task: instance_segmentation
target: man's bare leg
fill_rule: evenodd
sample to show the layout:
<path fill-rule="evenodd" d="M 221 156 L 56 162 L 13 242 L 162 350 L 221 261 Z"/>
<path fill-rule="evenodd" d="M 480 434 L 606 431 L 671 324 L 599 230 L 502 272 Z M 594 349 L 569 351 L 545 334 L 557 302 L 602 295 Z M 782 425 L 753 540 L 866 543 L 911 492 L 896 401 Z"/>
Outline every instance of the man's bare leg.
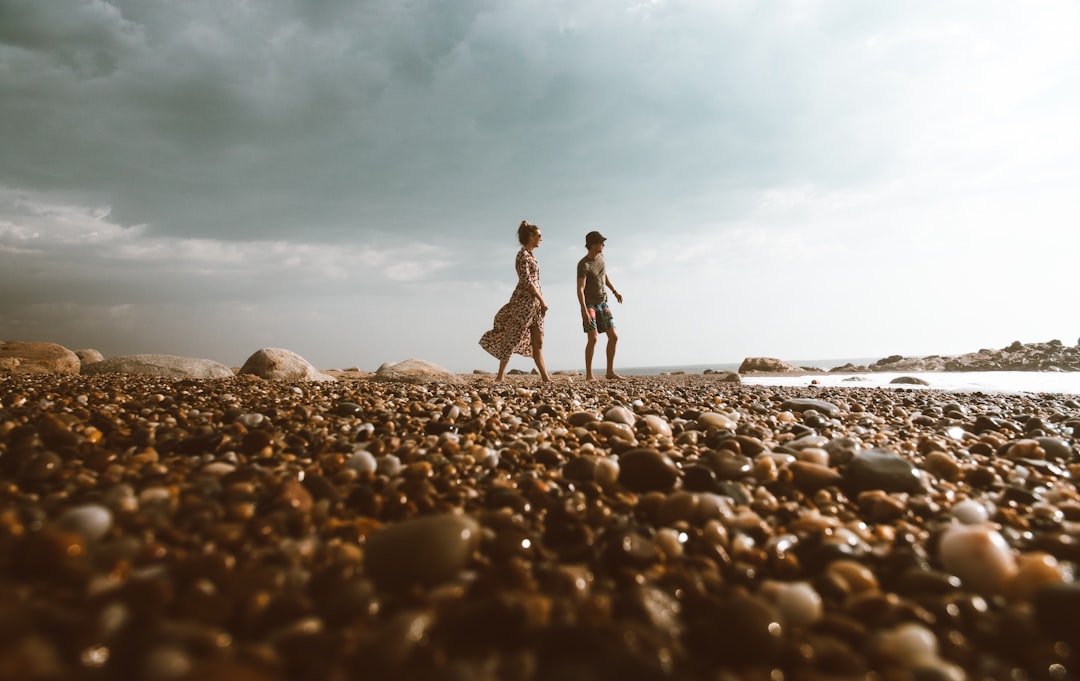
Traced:
<path fill-rule="evenodd" d="M 606 374 L 606 378 L 616 380 L 624 378 L 614 371 L 614 360 L 618 336 L 614 329 L 608 329 L 606 333 L 608 337 L 606 349 L 607 369 Z"/>
<path fill-rule="evenodd" d="M 594 329 L 587 335 L 587 344 L 585 350 L 585 366 L 586 370 L 585 377 L 586 380 L 591 380 L 594 378 L 592 370 L 592 362 L 598 334 Z"/>

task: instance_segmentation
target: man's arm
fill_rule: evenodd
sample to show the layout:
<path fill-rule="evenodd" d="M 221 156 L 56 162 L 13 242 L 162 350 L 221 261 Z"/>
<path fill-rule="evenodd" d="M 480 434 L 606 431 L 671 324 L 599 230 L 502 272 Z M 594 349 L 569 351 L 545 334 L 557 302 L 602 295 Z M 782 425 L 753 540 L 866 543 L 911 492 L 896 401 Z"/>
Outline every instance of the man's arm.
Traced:
<path fill-rule="evenodd" d="M 616 290 L 611 281 L 609 277 L 605 273 L 605 283 L 607 287 L 611 290 L 617 301 L 621 304 L 623 301 L 621 294 Z"/>
<path fill-rule="evenodd" d="M 589 317 L 585 297 L 585 293 L 586 277 L 577 277 L 577 294 L 581 311 L 583 322 L 589 322 Z"/>

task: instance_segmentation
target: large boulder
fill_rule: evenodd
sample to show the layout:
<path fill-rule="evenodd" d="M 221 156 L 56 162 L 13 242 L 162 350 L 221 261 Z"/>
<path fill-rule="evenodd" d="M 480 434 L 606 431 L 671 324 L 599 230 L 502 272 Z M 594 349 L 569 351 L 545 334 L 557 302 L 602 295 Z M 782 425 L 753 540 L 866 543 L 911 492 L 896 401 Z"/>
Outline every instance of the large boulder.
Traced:
<path fill-rule="evenodd" d="M 738 369 L 738 373 L 764 372 L 773 373 L 795 372 L 800 371 L 799 367 L 779 359 L 768 357 L 746 357 Z"/>
<path fill-rule="evenodd" d="M 239 371 L 238 375 L 252 375 L 268 380 L 291 381 L 332 381 L 336 380 L 333 376 L 318 370 L 301 356 L 289 350 L 277 348 L 262 348 L 249 357 Z"/>
<path fill-rule="evenodd" d="M 193 379 L 206 379 L 229 378 L 234 376 L 233 371 L 227 366 L 212 360 L 160 354 L 141 354 L 115 357 L 88 364 L 82 367 L 82 373 L 92 375 L 110 373 L 125 373 L 170 378 Z"/>
<path fill-rule="evenodd" d="M 373 376 L 373 380 L 415 383 L 461 383 L 461 377 L 433 363 L 419 359 L 408 359 L 397 363 L 385 363 L 381 365 Z"/>
<path fill-rule="evenodd" d="M 80 370 L 80 359 L 74 352 L 60 345 L 49 342 L 29 342 L 12 341 L 0 343 L 0 371 L 9 371 L 15 373 L 51 373 L 78 374 Z"/>
<path fill-rule="evenodd" d="M 74 351 L 76 355 L 79 359 L 82 367 L 83 366 L 100 361 L 105 359 L 102 353 L 94 349 L 79 349 Z"/>

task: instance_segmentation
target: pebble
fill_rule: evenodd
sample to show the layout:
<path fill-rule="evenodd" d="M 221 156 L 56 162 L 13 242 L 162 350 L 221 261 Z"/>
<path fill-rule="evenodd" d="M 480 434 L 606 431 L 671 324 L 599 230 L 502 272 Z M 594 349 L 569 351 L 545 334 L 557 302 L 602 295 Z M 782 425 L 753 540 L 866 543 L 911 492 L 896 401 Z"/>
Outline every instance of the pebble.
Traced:
<path fill-rule="evenodd" d="M 996 530 L 983 525 L 954 525 L 947 528 L 940 540 L 939 552 L 942 564 L 946 570 L 960 578 L 964 585 L 982 594 L 989 595 L 1004 594 L 1018 572 L 1018 566 L 1012 550 L 1003 536 Z"/>
<path fill-rule="evenodd" d="M 466 566 L 479 540 L 480 526 L 473 517 L 453 514 L 442 514 L 417 518 L 390 525 L 367 538 L 365 549 L 365 569 L 374 581 L 389 588 L 407 587 L 413 585 L 435 585 L 456 577 Z"/>
<path fill-rule="evenodd" d="M 1080 425 L 1080 406 L 1058 396 L 966 394 L 858 388 L 785 388 L 721 384 L 706 376 L 635 377 L 619 382 L 566 381 L 540 387 L 527 375 L 498 387 L 479 376 L 454 385 L 415 385 L 353 380 L 297 386 L 249 380 L 181 381 L 134 376 L 0 376 L 0 669 L 17 669 L 24 678 L 352 678 L 358 673 L 375 678 L 682 678 L 1073 678 L 1076 672 L 1080 498 L 1074 482 L 1080 470 L 1073 434 Z"/>
<path fill-rule="evenodd" d="M 870 490 L 879 490 L 890 492 L 920 493 L 924 490 L 921 472 L 913 463 L 893 452 L 881 449 L 871 449 L 858 452 L 844 467 L 842 473 L 844 487 L 853 495 Z"/>
<path fill-rule="evenodd" d="M 89 542 L 94 542 L 104 538 L 111 528 L 113 523 L 112 513 L 107 507 L 97 504 L 88 504 L 82 506 L 74 507 L 64 511 L 56 520 L 57 525 L 61 528 L 79 533 Z"/>

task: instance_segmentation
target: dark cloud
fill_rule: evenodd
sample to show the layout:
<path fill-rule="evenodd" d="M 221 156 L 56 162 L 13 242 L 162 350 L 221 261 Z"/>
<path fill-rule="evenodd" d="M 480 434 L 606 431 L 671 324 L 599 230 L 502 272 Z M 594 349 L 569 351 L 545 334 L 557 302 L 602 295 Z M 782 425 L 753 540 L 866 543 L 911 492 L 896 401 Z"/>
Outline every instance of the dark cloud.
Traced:
<path fill-rule="evenodd" d="M 830 300 L 869 306 L 871 291 L 892 302 L 897 281 L 913 280 L 902 264 L 878 265 L 881 254 L 946 267 L 945 254 L 978 252 L 980 262 L 953 262 L 966 279 L 1018 252 L 1003 235 L 1022 221 L 1030 242 L 1076 214 L 1074 159 L 1080 148 L 1074 125 L 1080 102 L 1076 3 L 930 2 L 741 3 L 585 0 L 543 3 L 494 0 L 326 0 L 223 3 L 212 0 L 0 0 L 0 249 L 0 337 L 67 327 L 108 337 L 107 329 L 155 329 L 153 340 L 192 338 L 181 319 L 203 317 L 228 326 L 228 309 L 242 310 L 223 340 L 300 333 L 287 315 L 305 318 L 323 343 L 341 301 L 359 300 L 341 335 L 359 336 L 406 308 L 451 330 L 458 357 L 473 357 L 474 336 L 513 285 L 514 226 L 523 218 L 544 226 L 543 270 L 556 287 L 566 286 L 588 229 L 606 232 L 625 287 L 648 288 L 641 320 L 698 304 L 698 296 L 733 290 L 691 344 L 697 352 L 729 334 L 723 320 L 788 305 L 812 271 Z M 552 307 L 552 328 L 574 328 L 574 292 L 557 288 L 570 307 Z M 790 313 L 807 324 L 824 302 L 801 300 Z M 789 337 L 789 318 L 761 324 L 769 338 Z M 552 354 L 578 358 L 576 337 Z M 940 320 L 950 315 L 945 302 L 928 306 Z M 974 225 L 988 238 L 971 247 Z M 335 338 L 335 352 L 347 352 L 349 340 Z M 1037 221 L 1021 208 L 1034 205 L 1042 211 Z M 881 314 L 875 326 L 899 325 Z"/>

